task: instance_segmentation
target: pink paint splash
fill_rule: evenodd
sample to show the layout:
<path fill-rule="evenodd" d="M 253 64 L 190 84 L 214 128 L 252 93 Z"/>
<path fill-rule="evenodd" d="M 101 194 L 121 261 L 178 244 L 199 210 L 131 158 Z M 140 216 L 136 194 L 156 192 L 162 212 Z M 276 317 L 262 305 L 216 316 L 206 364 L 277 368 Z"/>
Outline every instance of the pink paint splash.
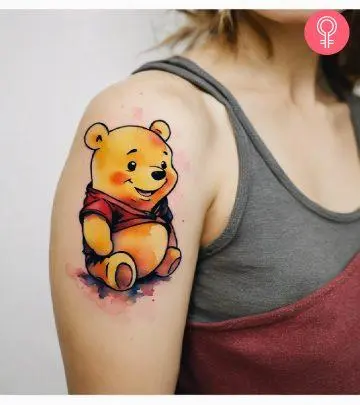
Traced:
<path fill-rule="evenodd" d="M 136 122 L 136 124 L 140 124 L 141 121 L 142 123 L 143 117 L 143 109 L 139 107 L 134 107 L 132 110 L 132 114 L 133 118 Z"/>
<path fill-rule="evenodd" d="M 84 269 L 80 267 L 76 268 L 68 264 L 66 267 L 66 273 L 76 281 L 78 287 L 94 302 L 102 309 L 111 314 L 117 314 L 133 304 L 143 297 L 154 297 L 155 286 L 161 282 L 168 281 L 171 277 L 164 277 L 160 278 L 156 276 L 149 276 L 136 282 L 134 286 L 129 290 L 124 292 L 116 291 L 107 286 L 101 281 L 94 278 Z"/>
<path fill-rule="evenodd" d="M 175 206 L 175 207 L 179 205 L 183 202 L 185 196 L 184 195 L 184 194 L 179 191 L 175 190 L 175 191 L 171 193 L 172 194 L 168 196 L 168 201 L 169 199 L 170 206 Z"/>
<path fill-rule="evenodd" d="M 182 150 L 177 150 L 175 154 L 174 152 L 174 165 L 177 171 L 179 171 L 181 173 L 185 172 L 189 172 L 191 168 L 191 164 L 186 155 L 186 152 Z"/>

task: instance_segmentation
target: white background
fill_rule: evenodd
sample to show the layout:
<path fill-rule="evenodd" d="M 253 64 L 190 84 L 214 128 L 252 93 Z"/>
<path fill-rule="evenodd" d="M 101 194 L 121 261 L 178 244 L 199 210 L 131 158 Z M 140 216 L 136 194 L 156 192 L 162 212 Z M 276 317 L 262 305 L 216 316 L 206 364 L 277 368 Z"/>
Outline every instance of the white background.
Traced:
<path fill-rule="evenodd" d="M 56 394 L 67 393 L 52 311 L 48 273 L 48 245 L 51 208 L 54 191 L 77 125 L 88 102 L 97 93 L 110 84 L 124 78 L 142 62 L 164 56 L 166 51 L 142 53 L 173 29 L 178 20 L 172 12 L 139 10 L 59 11 L 10 11 L 2 10 L 0 17 L 0 240 L 0 394 Z"/>

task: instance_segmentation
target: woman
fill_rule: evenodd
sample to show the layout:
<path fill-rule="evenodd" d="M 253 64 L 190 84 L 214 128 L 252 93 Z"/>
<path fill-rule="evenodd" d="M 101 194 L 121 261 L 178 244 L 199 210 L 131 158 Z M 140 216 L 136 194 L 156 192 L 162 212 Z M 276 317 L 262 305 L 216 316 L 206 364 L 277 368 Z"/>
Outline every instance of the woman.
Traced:
<path fill-rule="evenodd" d="M 168 41 L 188 40 L 190 45 L 183 55 L 143 65 L 127 80 L 109 87 L 91 101 L 82 119 L 57 190 L 53 214 L 51 252 L 51 279 L 55 313 L 70 393 L 113 393 L 286 394 L 360 394 L 360 347 L 358 343 L 360 290 L 360 102 L 352 93 L 353 84 L 359 75 L 358 44 L 351 41 L 340 56 L 320 58 L 308 48 L 302 31 L 311 11 L 211 10 L 187 12 L 189 24 Z M 344 12 L 349 20 L 357 18 L 353 12 Z M 355 24 L 350 35 L 355 38 Z"/>

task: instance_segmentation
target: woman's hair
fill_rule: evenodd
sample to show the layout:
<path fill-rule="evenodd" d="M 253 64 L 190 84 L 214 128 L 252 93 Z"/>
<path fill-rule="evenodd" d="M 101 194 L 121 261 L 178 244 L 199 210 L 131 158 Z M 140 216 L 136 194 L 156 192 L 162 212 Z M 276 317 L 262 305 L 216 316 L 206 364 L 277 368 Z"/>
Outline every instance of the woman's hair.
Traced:
<path fill-rule="evenodd" d="M 252 26 L 265 42 L 271 57 L 272 51 L 272 44 L 264 29 L 258 21 L 248 10 L 178 10 L 187 16 L 187 23 L 181 28 L 165 40 L 163 44 L 175 46 L 180 43 L 187 43 L 187 49 L 191 48 L 195 45 L 202 39 L 214 41 L 230 49 L 235 49 L 241 35 L 241 25 L 245 21 Z M 350 39 L 344 50 L 339 53 L 328 56 L 321 56 L 320 61 L 323 71 L 332 89 L 342 98 L 347 92 L 351 91 L 355 83 L 360 77 L 360 10 L 346 10 L 341 13 L 346 19 L 350 27 Z"/>

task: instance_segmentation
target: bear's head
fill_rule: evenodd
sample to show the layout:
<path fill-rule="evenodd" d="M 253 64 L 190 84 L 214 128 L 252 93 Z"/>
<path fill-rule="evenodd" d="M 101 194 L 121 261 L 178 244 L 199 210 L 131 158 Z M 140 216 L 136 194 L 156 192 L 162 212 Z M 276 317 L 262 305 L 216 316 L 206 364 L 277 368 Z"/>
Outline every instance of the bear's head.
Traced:
<path fill-rule="evenodd" d="M 104 123 L 95 123 L 87 131 L 85 135 L 85 144 L 94 151 L 91 166 L 92 183 L 93 187 L 137 209 L 149 211 L 174 188 L 178 176 L 172 162 L 172 151 L 167 142 L 170 135 L 170 129 L 166 122 L 159 120 L 152 122 L 149 128 L 137 126 L 123 126 L 110 131 Z"/>

